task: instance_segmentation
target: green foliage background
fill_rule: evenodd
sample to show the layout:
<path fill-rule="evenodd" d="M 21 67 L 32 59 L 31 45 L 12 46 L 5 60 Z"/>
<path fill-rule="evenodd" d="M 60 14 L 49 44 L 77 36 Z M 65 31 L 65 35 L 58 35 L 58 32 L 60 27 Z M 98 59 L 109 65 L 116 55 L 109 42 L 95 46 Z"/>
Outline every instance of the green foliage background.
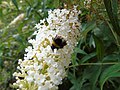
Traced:
<path fill-rule="evenodd" d="M 19 58 L 23 58 L 24 54 L 24 50 L 29 44 L 27 41 L 28 39 L 33 38 L 32 34 L 35 30 L 34 26 L 37 22 L 38 23 L 40 19 L 47 17 L 47 12 L 49 9 L 60 8 L 70 8 L 74 5 L 78 5 L 80 10 L 82 11 L 82 14 L 79 16 L 82 24 L 81 37 L 77 47 L 75 48 L 74 53 L 72 56 L 72 63 L 68 69 L 68 78 L 63 79 L 63 84 L 59 86 L 59 90 L 120 90 L 120 4 L 119 0 L 91 0 L 91 3 L 87 5 L 83 4 L 85 0 L 0 0 L 0 90 L 15 90 L 12 88 L 12 84 L 15 80 L 13 76 L 12 75 L 13 73 L 16 69 L 17 65 L 17 61 Z M 24 19 L 20 20 L 13 25 L 10 24 L 20 13 L 24 13 L 25 15 Z M 66 4 L 67 6 L 64 5 Z"/>

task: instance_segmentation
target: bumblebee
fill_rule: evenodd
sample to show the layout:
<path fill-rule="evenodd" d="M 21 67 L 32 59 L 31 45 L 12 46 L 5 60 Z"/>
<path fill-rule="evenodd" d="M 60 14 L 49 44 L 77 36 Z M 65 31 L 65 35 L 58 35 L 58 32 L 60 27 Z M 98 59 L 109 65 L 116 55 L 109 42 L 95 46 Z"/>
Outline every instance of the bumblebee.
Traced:
<path fill-rule="evenodd" d="M 57 50 L 63 48 L 66 44 L 67 46 L 66 40 L 61 36 L 56 35 L 54 39 L 53 37 L 52 47 L 51 45 L 52 50 L 57 49 Z"/>

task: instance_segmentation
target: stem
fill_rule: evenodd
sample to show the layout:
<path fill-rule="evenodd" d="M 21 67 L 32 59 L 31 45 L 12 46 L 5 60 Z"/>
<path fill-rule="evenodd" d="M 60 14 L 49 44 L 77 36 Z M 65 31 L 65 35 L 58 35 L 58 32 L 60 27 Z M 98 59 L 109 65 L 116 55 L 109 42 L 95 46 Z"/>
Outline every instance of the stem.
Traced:
<path fill-rule="evenodd" d="M 77 65 L 73 65 L 69 66 L 69 68 L 74 67 L 80 66 L 91 65 L 111 65 L 118 64 L 118 62 L 110 62 L 106 63 L 84 63 Z"/>
<path fill-rule="evenodd" d="M 106 21 L 111 30 L 111 31 L 113 34 L 113 35 L 116 40 L 116 44 L 119 46 L 120 46 L 119 43 L 117 35 L 112 28 L 108 21 Z"/>

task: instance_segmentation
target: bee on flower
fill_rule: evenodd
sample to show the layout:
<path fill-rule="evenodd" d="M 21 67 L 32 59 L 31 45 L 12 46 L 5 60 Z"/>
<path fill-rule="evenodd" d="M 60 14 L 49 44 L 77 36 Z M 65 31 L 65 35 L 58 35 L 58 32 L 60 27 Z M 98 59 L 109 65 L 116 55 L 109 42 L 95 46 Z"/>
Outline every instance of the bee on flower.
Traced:
<path fill-rule="evenodd" d="M 20 72 L 16 72 L 13 74 L 16 78 L 16 82 L 13 84 L 16 86 L 21 90 L 27 90 L 31 88 L 33 89 L 31 90 L 58 90 L 58 85 L 62 84 L 62 80 L 66 77 L 66 70 L 71 62 L 71 54 L 72 54 L 75 47 L 76 46 L 80 36 L 80 32 L 81 24 L 79 20 L 78 16 L 81 12 L 74 7 L 74 8 L 69 10 L 65 9 L 56 9 L 48 11 L 48 18 L 41 20 L 40 19 L 40 23 L 36 24 L 37 31 L 35 31 L 34 35 L 36 35 L 36 38 L 34 39 L 29 40 L 28 42 L 32 44 L 32 46 L 27 46 L 29 47 L 25 49 L 26 53 L 24 56 L 24 60 L 19 59 L 18 64 L 19 64 L 18 68 Z M 47 25 L 46 23 L 47 21 Z"/>

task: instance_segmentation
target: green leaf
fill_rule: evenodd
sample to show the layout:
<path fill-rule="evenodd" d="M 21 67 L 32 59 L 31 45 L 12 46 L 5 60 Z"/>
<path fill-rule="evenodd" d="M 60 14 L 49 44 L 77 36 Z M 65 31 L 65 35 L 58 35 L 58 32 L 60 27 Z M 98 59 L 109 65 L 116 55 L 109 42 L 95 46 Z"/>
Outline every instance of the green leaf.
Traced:
<path fill-rule="evenodd" d="M 96 56 L 96 52 L 95 52 L 88 54 L 81 59 L 80 62 L 83 63 L 87 61 Z"/>
<path fill-rule="evenodd" d="M 3 14 L 2 12 L 2 8 L 0 8 L 0 18 L 2 18 Z"/>
<path fill-rule="evenodd" d="M 116 90 L 120 90 L 120 85 L 119 88 Z"/>
<path fill-rule="evenodd" d="M 87 35 L 89 31 L 94 30 L 95 26 L 96 28 L 96 23 L 94 22 L 90 22 L 86 24 L 85 23 L 82 27 L 82 31 L 81 34 L 84 39 L 86 39 Z"/>
<path fill-rule="evenodd" d="M 17 1 L 16 0 L 12 0 L 13 3 L 18 10 L 19 10 Z"/>
<path fill-rule="evenodd" d="M 84 54 L 87 55 L 87 53 L 79 48 L 77 46 L 74 51 L 76 53 Z"/>
<path fill-rule="evenodd" d="M 96 87 L 95 87 L 99 77 L 101 73 L 101 68 L 102 70 L 101 65 L 100 67 L 96 67 L 96 70 L 92 73 L 94 77 L 91 77 L 91 82 L 92 86 L 91 84 L 92 88 L 91 86 L 92 90 L 96 90 Z"/>
<path fill-rule="evenodd" d="M 82 80 L 81 81 L 81 77 L 77 78 L 73 75 L 75 74 L 69 73 L 68 72 L 69 76 L 68 74 L 68 79 L 70 80 L 73 85 L 70 89 L 71 90 L 80 90 L 82 86 L 82 84 L 86 81 Z"/>
<path fill-rule="evenodd" d="M 45 12 L 47 0 L 43 0 L 42 4 L 43 2 L 42 9 L 44 12 Z"/>
<path fill-rule="evenodd" d="M 72 90 L 84 90 L 82 89 L 84 85 L 85 87 L 87 83 L 86 84 L 86 80 L 90 78 L 92 74 L 91 71 L 92 70 L 85 69 L 80 75 L 79 77 L 79 75 L 76 77 L 77 76 L 69 72 L 68 74 L 68 78 L 71 82 L 73 84 L 71 88 L 69 89 Z M 77 74 L 79 73 L 78 71 Z M 87 88 L 87 90 L 88 90 L 88 89 Z"/>
<path fill-rule="evenodd" d="M 108 42 L 115 42 L 115 37 L 114 39 L 113 33 L 112 33 L 110 28 L 106 22 L 103 22 L 99 24 L 98 27 L 100 29 L 99 33 L 97 30 L 97 35 L 100 34 L 100 35 L 104 35 L 105 38 L 108 38 L 106 39 L 110 41 Z"/>
<path fill-rule="evenodd" d="M 108 55 L 103 58 L 103 62 L 107 62 L 116 61 L 120 61 L 119 58 L 120 60 L 120 55 L 118 54 L 111 54 L 109 55 Z"/>
<path fill-rule="evenodd" d="M 90 47 L 95 46 L 94 44 L 94 40 L 92 34 L 89 38 L 89 42 L 88 43 Z"/>
<path fill-rule="evenodd" d="M 102 60 L 104 56 L 104 48 L 103 41 L 99 38 L 97 36 L 93 35 L 94 41 L 95 41 L 96 49 L 98 60 Z"/>
<path fill-rule="evenodd" d="M 119 25 L 117 13 L 118 9 L 118 0 L 104 0 L 104 2 L 106 9 L 108 15 L 112 25 L 115 32 L 120 36 L 120 26 Z"/>
<path fill-rule="evenodd" d="M 31 6 L 28 6 L 27 9 L 26 14 L 27 12 L 26 16 L 29 17 L 31 14 L 32 10 Z"/>
<path fill-rule="evenodd" d="M 76 55 L 78 54 L 74 53 L 71 55 L 72 60 L 73 61 L 71 61 L 73 65 L 78 65 L 78 63 L 76 57 L 77 59 Z"/>
<path fill-rule="evenodd" d="M 81 86 L 82 86 L 82 89 L 78 89 L 81 90 L 92 90 L 92 87 L 95 88 L 94 90 L 97 90 L 95 86 L 93 87 L 93 85 L 96 85 L 97 80 L 101 71 L 100 69 L 102 69 L 100 67 L 96 66 L 89 66 L 91 67 L 86 67 L 82 73 L 82 76 L 79 76 L 83 78 L 80 80 L 84 80 L 84 81 Z M 91 72 L 92 72 L 92 73 L 91 74 Z M 87 87 L 87 88 L 86 89 L 86 87 Z"/>
<path fill-rule="evenodd" d="M 111 77 L 120 77 L 120 71 L 119 73 L 120 69 L 120 63 L 117 64 L 112 66 L 111 66 L 104 70 L 105 71 L 101 74 L 100 79 L 100 84 L 101 90 L 103 90 L 103 86 L 106 81 Z"/>

